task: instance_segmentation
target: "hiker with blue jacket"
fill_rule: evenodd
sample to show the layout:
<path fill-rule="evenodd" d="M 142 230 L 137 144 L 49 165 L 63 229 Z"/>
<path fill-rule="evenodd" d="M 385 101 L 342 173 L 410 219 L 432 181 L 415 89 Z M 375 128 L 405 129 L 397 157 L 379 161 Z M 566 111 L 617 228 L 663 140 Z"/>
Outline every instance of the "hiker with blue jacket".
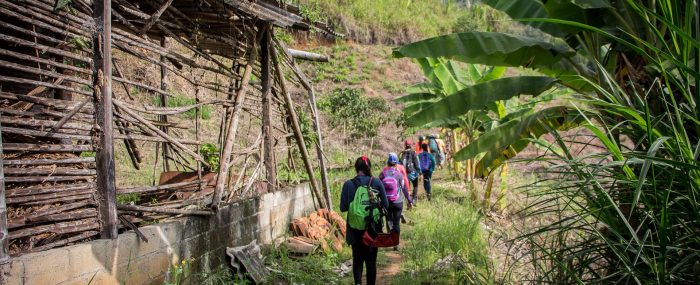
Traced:
<path fill-rule="evenodd" d="M 419 163 L 420 169 L 422 173 L 423 179 L 423 183 L 426 194 L 428 201 L 432 200 L 431 199 L 431 178 L 436 166 L 436 161 L 434 156 L 430 153 L 428 149 L 429 147 L 427 141 L 421 145 L 422 152 L 418 154 Z M 417 189 L 415 189 L 413 193 L 413 198 L 414 204 L 417 199 Z"/>
<path fill-rule="evenodd" d="M 366 280 L 368 285 L 374 285 L 376 281 L 377 261 L 378 248 L 366 246 L 363 242 L 363 236 L 367 230 L 372 230 L 378 232 L 382 232 L 382 225 L 380 220 L 379 207 L 387 210 L 388 204 L 385 189 L 380 179 L 372 176 L 371 169 L 371 162 L 368 157 L 362 156 L 355 161 L 356 177 L 345 182 L 342 189 L 340 203 L 339 207 L 341 212 L 348 212 L 347 219 L 346 242 L 352 247 L 354 284 L 360 285 L 364 266 L 367 270 Z M 373 219 L 374 223 L 368 222 Z M 374 226 L 373 230 L 368 228 Z"/>

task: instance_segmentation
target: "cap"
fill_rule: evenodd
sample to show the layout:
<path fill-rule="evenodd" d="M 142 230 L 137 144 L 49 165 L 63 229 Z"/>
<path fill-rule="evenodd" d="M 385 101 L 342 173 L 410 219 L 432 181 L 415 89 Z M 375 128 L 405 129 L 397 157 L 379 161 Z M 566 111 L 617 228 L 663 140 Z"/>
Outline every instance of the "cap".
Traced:
<path fill-rule="evenodd" d="M 408 147 L 408 146 L 412 146 L 413 144 L 411 140 L 406 140 L 404 143 L 404 145 Z"/>
<path fill-rule="evenodd" d="M 394 165 L 398 163 L 398 158 L 397 154 L 392 152 L 391 154 L 390 152 L 387 162 L 387 164 L 392 165 Z"/>

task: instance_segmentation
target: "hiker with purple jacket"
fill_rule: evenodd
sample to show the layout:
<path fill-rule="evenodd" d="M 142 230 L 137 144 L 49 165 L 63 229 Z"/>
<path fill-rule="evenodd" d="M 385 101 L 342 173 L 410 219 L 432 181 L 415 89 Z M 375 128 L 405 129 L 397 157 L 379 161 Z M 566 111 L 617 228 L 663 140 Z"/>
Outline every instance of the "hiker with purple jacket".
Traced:
<path fill-rule="evenodd" d="M 418 154 L 420 169 L 422 173 L 424 189 L 425 189 L 428 201 L 432 200 L 431 199 L 431 183 L 432 175 L 434 171 L 436 166 L 436 162 L 435 158 L 428 150 L 429 147 L 427 141 L 421 145 L 422 153 Z M 414 190 L 413 195 L 413 201 L 416 201 L 417 197 L 417 191 Z"/>
<path fill-rule="evenodd" d="M 404 200 L 404 196 L 408 202 L 409 209 L 412 207 L 413 203 L 409 195 L 409 188 L 407 174 L 403 166 L 399 164 L 399 160 L 396 153 L 390 153 L 387 161 L 387 165 L 383 170 L 379 177 L 383 184 L 389 205 L 388 210 L 388 222 L 391 230 L 400 233 L 400 226 Z M 398 249 L 398 247 L 394 247 L 394 249 Z"/>

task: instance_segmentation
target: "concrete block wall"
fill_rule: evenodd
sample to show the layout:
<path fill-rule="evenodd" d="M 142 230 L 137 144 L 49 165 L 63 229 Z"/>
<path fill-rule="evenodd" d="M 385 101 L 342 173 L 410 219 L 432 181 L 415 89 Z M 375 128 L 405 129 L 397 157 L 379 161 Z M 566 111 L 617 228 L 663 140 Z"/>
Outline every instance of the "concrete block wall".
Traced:
<path fill-rule="evenodd" d="M 236 202 L 221 208 L 214 217 L 184 217 L 158 224 L 141 227 L 140 231 L 147 237 L 148 242 L 143 242 L 131 231 L 121 234 L 114 240 L 95 240 L 90 242 L 14 257 L 9 264 L 1 265 L 0 284 L 15 284 L 28 285 L 57 284 L 61 285 L 76 284 L 124 284 L 128 285 L 153 284 L 161 284 L 164 280 L 169 268 L 185 259 L 190 260 L 190 272 L 202 272 L 217 268 L 226 263 L 225 248 L 244 245 L 255 239 L 261 244 L 268 244 L 287 234 L 290 220 L 306 215 L 315 209 L 309 184 L 301 184 L 291 188 Z"/>

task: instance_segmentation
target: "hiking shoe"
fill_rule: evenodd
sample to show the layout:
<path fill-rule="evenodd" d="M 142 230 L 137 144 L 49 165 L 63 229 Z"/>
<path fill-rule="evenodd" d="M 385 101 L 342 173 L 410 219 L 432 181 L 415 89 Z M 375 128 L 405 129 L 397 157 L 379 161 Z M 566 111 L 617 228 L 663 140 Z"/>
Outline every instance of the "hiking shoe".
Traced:
<path fill-rule="evenodd" d="M 431 201 L 431 194 L 428 194 L 427 196 L 427 200 L 430 201 Z"/>
<path fill-rule="evenodd" d="M 395 251 L 399 251 L 399 246 L 397 245 L 398 246 L 394 246 L 393 249 Z"/>
<path fill-rule="evenodd" d="M 401 214 L 401 218 L 400 216 L 401 222 L 402 224 L 406 224 L 407 222 L 403 214 Z"/>

